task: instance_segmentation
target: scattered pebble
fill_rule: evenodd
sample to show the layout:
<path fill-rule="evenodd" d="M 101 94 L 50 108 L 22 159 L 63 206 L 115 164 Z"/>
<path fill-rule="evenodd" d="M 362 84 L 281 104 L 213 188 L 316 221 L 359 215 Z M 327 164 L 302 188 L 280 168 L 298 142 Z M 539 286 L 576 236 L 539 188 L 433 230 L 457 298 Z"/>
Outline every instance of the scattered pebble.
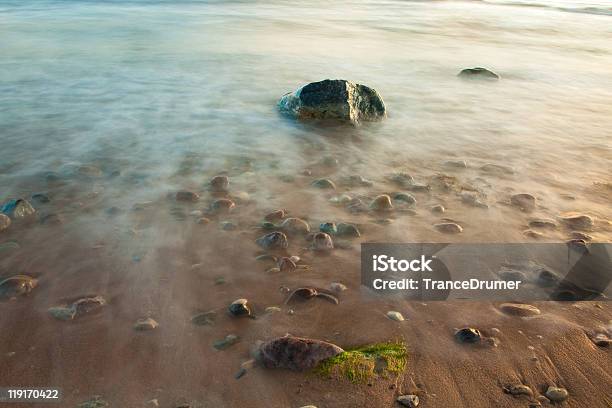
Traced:
<path fill-rule="evenodd" d="M 401 405 L 405 407 L 414 408 L 418 407 L 419 403 L 419 399 L 417 395 L 402 395 L 398 397 L 396 401 Z"/>
<path fill-rule="evenodd" d="M 594 227 L 594 221 L 592 217 L 583 214 L 577 213 L 568 213 L 560 215 L 560 218 L 563 223 L 570 228 L 577 230 L 588 230 Z"/>
<path fill-rule="evenodd" d="M 511 195 L 510 202 L 511 204 L 519 208 L 523 211 L 533 211 L 536 207 L 536 199 L 533 195 L 526 193 L 522 193 L 518 194 Z"/>
<path fill-rule="evenodd" d="M 256 240 L 256 244 L 265 249 L 286 249 L 288 246 L 288 241 L 287 237 L 284 233 L 280 232 L 271 232 L 261 237 Z"/>
<path fill-rule="evenodd" d="M 548 399 L 555 402 L 560 402 L 566 400 L 569 396 L 569 395 L 568 391 L 564 388 L 552 386 L 549 386 L 545 394 Z"/>
<path fill-rule="evenodd" d="M 175 195 L 175 197 L 176 201 L 183 202 L 197 202 L 200 198 L 198 194 L 194 192 L 188 191 L 178 191 Z"/>
<path fill-rule="evenodd" d="M 511 315 L 524 317 L 533 316 L 539 315 L 541 313 L 539 309 L 533 305 L 518 303 L 505 303 L 500 306 L 500 310 L 505 313 Z"/>
<path fill-rule="evenodd" d="M 106 300 L 102 296 L 83 297 L 78 299 L 71 304 L 48 308 L 49 313 L 55 318 L 59 320 L 71 320 L 82 315 L 96 311 L 107 304 Z"/>
<path fill-rule="evenodd" d="M 11 220 L 8 216 L 4 214 L 0 214 L 0 232 L 1 232 L 9 228 L 11 224 Z"/>
<path fill-rule="evenodd" d="M 205 217 L 200 217 L 202 218 L 198 218 L 196 221 L 197 224 L 206 225 L 210 223 L 212 221 L 209 218 Z"/>
<path fill-rule="evenodd" d="M 335 191 L 336 187 L 335 184 L 330 180 L 328 179 L 317 179 L 311 183 L 312 186 L 317 188 L 324 189 L 334 189 Z"/>
<path fill-rule="evenodd" d="M 528 230 L 524 230 L 522 233 L 525 237 L 535 239 L 540 239 L 544 237 L 544 233 L 543 235 L 542 233 L 531 229 L 526 229 Z"/>
<path fill-rule="evenodd" d="M 412 195 L 407 193 L 399 192 L 400 193 L 395 193 L 393 196 L 393 200 L 400 201 L 407 204 L 412 206 L 416 205 L 417 201 L 415 197 Z"/>
<path fill-rule="evenodd" d="M 391 198 L 389 195 L 384 194 L 378 196 L 372 201 L 370 205 L 370 209 L 376 211 L 389 211 L 393 209 Z"/>
<path fill-rule="evenodd" d="M 228 334 L 224 339 L 215 341 L 213 344 L 213 347 L 218 350 L 223 350 L 233 345 L 238 342 L 239 338 L 238 336 L 233 334 Z"/>
<path fill-rule="evenodd" d="M 229 187 L 229 179 L 227 176 L 223 175 L 219 175 L 214 177 L 209 181 L 211 191 L 218 192 L 227 192 Z"/>
<path fill-rule="evenodd" d="M 533 392 L 529 386 L 522 384 L 518 384 L 516 385 L 512 385 L 508 387 L 505 388 L 504 391 L 512 395 L 520 395 L 533 396 Z"/>
<path fill-rule="evenodd" d="M 340 204 L 345 205 L 351 202 L 352 198 L 350 195 L 346 194 L 342 194 L 337 196 L 332 197 L 329 201 L 334 204 Z"/>
<path fill-rule="evenodd" d="M 287 218 L 281 223 L 280 228 L 288 232 L 293 233 L 310 233 L 310 228 L 309 224 L 305 221 L 299 218 L 291 217 L 292 218 Z"/>
<path fill-rule="evenodd" d="M 332 222 L 328 222 L 320 224 L 319 229 L 322 232 L 332 235 L 336 234 L 338 232 L 336 224 Z"/>
<path fill-rule="evenodd" d="M 263 217 L 267 221 L 272 222 L 276 222 L 282 220 L 287 214 L 285 210 L 281 209 L 270 212 Z"/>
<path fill-rule="evenodd" d="M 529 222 L 528 226 L 531 228 L 537 228 L 555 230 L 557 227 L 556 221 L 555 223 L 554 220 L 543 218 L 545 219 L 534 219 L 530 221 Z"/>
<path fill-rule="evenodd" d="M 445 212 L 446 210 L 444 206 L 438 204 L 431 207 L 431 212 L 438 214 L 441 214 Z"/>
<path fill-rule="evenodd" d="M 243 316 L 252 317 L 252 311 L 248 303 L 247 299 L 242 298 L 236 300 L 230 304 L 229 309 L 228 309 L 231 315 L 239 317 Z"/>
<path fill-rule="evenodd" d="M 238 227 L 234 222 L 228 221 L 222 221 L 220 225 L 221 225 L 221 229 L 227 231 L 233 231 L 237 229 Z"/>
<path fill-rule="evenodd" d="M 36 211 L 29 202 L 24 199 L 11 199 L 3 205 L 0 209 L 0 213 L 1 213 L 13 219 L 22 219 L 30 217 L 35 215 Z"/>
<path fill-rule="evenodd" d="M 144 318 L 136 321 L 135 326 L 134 324 L 134 329 L 138 331 L 147 331 L 156 329 L 159 325 L 159 323 L 153 319 L 151 318 Z"/>
<path fill-rule="evenodd" d="M 236 204 L 230 199 L 225 198 L 221 198 L 214 201 L 211 205 L 211 210 L 214 212 L 229 212 L 233 210 L 236 206 Z"/>
<path fill-rule="evenodd" d="M 38 284 L 38 280 L 30 276 L 26 275 L 15 275 L 0 281 L 0 299 L 7 299 L 27 294 L 31 292 Z"/>
<path fill-rule="evenodd" d="M 347 288 L 344 284 L 337 282 L 332 282 L 330 285 L 330 290 L 339 293 L 344 291 L 348 289 Z"/>
<path fill-rule="evenodd" d="M 323 232 L 319 232 L 313 235 L 311 248 L 317 251 L 328 251 L 333 249 L 334 247 L 333 241 L 330 235 Z"/>
<path fill-rule="evenodd" d="M 460 233 L 464 230 L 463 229 L 459 224 L 450 222 L 446 222 L 448 223 L 442 223 L 436 224 L 435 223 L 434 228 L 440 232 L 450 234 L 455 234 Z"/>
<path fill-rule="evenodd" d="M 337 226 L 337 235 L 342 237 L 346 237 L 355 238 L 362 236 L 359 230 L 355 225 L 347 223 L 339 223 Z"/>
<path fill-rule="evenodd" d="M 463 343 L 476 343 L 481 341 L 482 337 L 481 333 L 478 329 L 474 328 L 464 328 L 459 330 L 455 334 L 455 338 L 459 341 Z"/>
<path fill-rule="evenodd" d="M 392 320 L 401 322 L 402 321 L 406 320 L 405 319 L 401 313 L 396 311 L 388 311 L 386 314 L 387 317 Z"/>
<path fill-rule="evenodd" d="M 196 325 L 201 326 L 210 326 L 214 324 L 216 320 L 218 314 L 214 311 L 207 311 L 209 312 L 200 313 L 195 315 L 191 318 L 191 322 Z"/>
<path fill-rule="evenodd" d="M 488 205 L 482 201 L 480 199 L 476 194 L 471 193 L 463 192 L 460 196 L 462 203 L 473 207 L 487 209 Z"/>
<path fill-rule="evenodd" d="M 464 160 L 448 160 L 442 163 L 443 167 L 455 169 L 463 169 L 468 167 L 466 161 Z"/>

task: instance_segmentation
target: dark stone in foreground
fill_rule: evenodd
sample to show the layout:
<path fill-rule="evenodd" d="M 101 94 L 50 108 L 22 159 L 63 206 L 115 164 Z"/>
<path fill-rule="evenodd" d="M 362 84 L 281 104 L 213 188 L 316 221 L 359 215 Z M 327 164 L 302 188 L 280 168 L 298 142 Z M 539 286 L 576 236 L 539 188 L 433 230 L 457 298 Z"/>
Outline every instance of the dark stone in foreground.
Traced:
<path fill-rule="evenodd" d="M 461 78 L 468 79 L 478 79 L 497 80 L 501 79 L 499 75 L 485 68 L 480 67 L 471 68 L 464 69 L 457 75 Z"/>
<path fill-rule="evenodd" d="M 376 90 L 363 85 L 344 80 L 327 80 L 308 84 L 291 93 L 285 94 L 280 100 L 278 105 L 281 112 L 300 120 L 316 119 L 323 120 L 334 120 L 356 124 L 362 121 L 378 121 L 386 118 L 386 110 L 384 102 Z"/>
<path fill-rule="evenodd" d="M 283 368 L 298 371 L 303 371 L 311 369 L 317 366 L 322 361 L 335 356 L 345 351 L 334 344 L 323 341 L 305 338 L 294 337 L 288 336 L 277 338 L 264 343 L 260 347 L 257 352 L 256 358 L 265 368 Z"/>

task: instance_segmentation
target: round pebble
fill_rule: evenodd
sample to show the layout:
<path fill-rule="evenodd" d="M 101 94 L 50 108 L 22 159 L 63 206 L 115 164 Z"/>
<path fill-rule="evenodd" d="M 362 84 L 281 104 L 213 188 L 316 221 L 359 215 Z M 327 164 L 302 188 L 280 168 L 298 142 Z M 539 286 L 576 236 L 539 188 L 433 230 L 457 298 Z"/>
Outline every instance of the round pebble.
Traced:
<path fill-rule="evenodd" d="M 143 318 L 145 319 L 141 319 L 137 320 L 134 326 L 134 329 L 138 331 L 147 331 L 156 329 L 159 325 L 158 322 L 151 318 Z"/>
<path fill-rule="evenodd" d="M 7 215 L 3 214 L 0 214 L 0 232 L 4 231 L 4 230 L 8 229 L 11 224 L 11 220 L 10 219 Z"/>
<path fill-rule="evenodd" d="M 389 211 L 393 209 L 391 198 L 389 195 L 384 194 L 378 196 L 372 201 L 370 205 L 370 209 L 377 211 Z"/>
<path fill-rule="evenodd" d="M 460 233 L 464 230 L 463 229 L 459 224 L 450 222 L 448 223 L 442 223 L 436 224 L 435 223 L 434 228 L 440 232 L 450 234 L 455 234 Z"/>
<path fill-rule="evenodd" d="M 566 400 L 569 396 L 569 395 L 568 391 L 564 388 L 552 386 L 549 386 L 545 394 L 548 399 L 555 402 L 560 402 Z"/>
<path fill-rule="evenodd" d="M 386 314 L 387 317 L 392 320 L 401 322 L 402 321 L 406 320 L 405 319 L 401 313 L 396 311 L 388 311 Z"/>
<path fill-rule="evenodd" d="M 331 180 L 327 179 L 318 179 L 314 181 L 310 184 L 314 187 L 322 189 L 336 189 L 335 185 Z"/>
<path fill-rule="evenodd" d="M 210 180 L 210 187 L 212 191 L 219 192 L 225 192 L 228 190 L 229 184 L 229 180 L 227 176 L 223 175 L 219 175 L 214 177 Z"/>
<path fill-rule="evenodd" d="M 524 211 L 531 211 L 535 209 L 536 205 L 536 199 L 533 195 L 526 193 L 521 193 L 519 194 L 515 194 L 511 196 L 510 200 L 511 204 L 519 208 Z"/>
<path fill-rule="evenodd" d="M 414 408 L 418 407 L 419 403 L 419 399 L 417 395 L 402 395 L 397 398 L 397 402 L 401 405 L 405 407 Z"/>
<path fill-rule="evenodd" d="M 476 343 L 481 341 L 482 337 L 481 333 L 478 329 L 474 328 L 464 328 L 459 330 L 455 334 L 455 338 L 459 341 L 463 343 Z"/>
<path fill-rule="evenodd" d="M 281 223 L 280 227 L 284 230 L 294 233 L 310 233 L 310 227 L 308 223 L 302 219 L 298 218 L 291 217 L 286 219 Z"/>
<path fill-rule="evenodd" d="M 505 313 L 511 315 L 524 317 L 533 316 L 539 315 L 541 313 L 539 309 L 533 305 L 518 303 L 505 303 L 500 306 L 500 310 Z"/>

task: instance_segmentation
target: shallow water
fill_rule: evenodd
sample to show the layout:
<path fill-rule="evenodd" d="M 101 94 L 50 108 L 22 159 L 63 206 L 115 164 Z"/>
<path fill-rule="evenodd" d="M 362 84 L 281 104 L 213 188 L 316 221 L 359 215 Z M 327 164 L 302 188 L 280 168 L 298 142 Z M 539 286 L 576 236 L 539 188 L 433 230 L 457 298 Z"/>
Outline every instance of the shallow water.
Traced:
<path fill-rule="evenodd" d="M 305 261 L 318 267 L 309 276 L 270 277 L 253 264 L 255 228 L 267 211 L 280 207 L 309 220 L 313 227 L 324 221 L 350 221 L 359 225 L 365 241 L 415 241 L 526 242 L 523 232 L 530 217 L 554 218 L 566 211 L 579 211 L 594 217 L 593 240 L 610 242 L 612 146 L 612 26 L 608 1 L 468 1 L 354 1 L 340 5 L 327 2 L 0 1 L 0 201 L 41 192 L 49 195 L 50 203 L 33 203 L 46 223 L 14 224 L 0 239 L 17 241 L 21 249 L 2 251 L 0 275 L 28 272 L 42 279 L 31 310 L 17 304 L 5 306 L 16 314 L 0 316 L 0 327 L 20 327 L 14 316 L 32 312 L 32 323 L 4 345 L 18 350 L 37 329 L 56 343 L 38 345 L 43 385 L 51 379 L 71 385 L 83 380 L 60 364 L 61 353 L 45 357 L 46 348 L 71 347 L 66 337 L 55 338 L 57 322 L 42 320 L 47 308 L 73 296 L 104 293 L 114 312 L 85 321 L 82 347 L 73 354 L 82 359 L 91 345 L 102 344 L 88 363 L 102 364 L 108 376 L 121 361 L 105 358 L 117 349 L 117 359 L 142 345 L 156 364 L 145 376 L 168 370 L 163 381 L 189 381 L 206 368 L 192 367 L 195 336 L 185 323 L 194 311 L 222 307 L 235 298 L 247 296 L 264 306 L 282 301 L 277 285 L 324 285 L 339 279 L 358 290 L 358 239 L 351 249 L 320 259 L 304 251 Z M 380 91 L 388 108 L 388 120 L 356 127 L 317 128 L 280 117 L 275 104 L 280 96 L 308 82 L 339 77 L 368 85 Z M 391 225 L 380 225 L 376 214 L 352 214 L 328 200 L 341 192 L 367 201 L 377 194 L 402 190 L 388 181 L 388 175 L 401 171 L 410 173 L 417 182 L 431 184 L 431 192 L 417 193 L 416 215 L 391 214 Z M 233 215 L 216 217 L 206 226 L 197 225 L 192 210 L 204 210 L 216 196 L 207 191 L 206 182 L 220 172 L 230 175 L 230 194 L 239 204 Z M 335 321 L 350 343 L 360 338 L 359 328 L 318 306 L 308 310 L 312 320 L 296 330 L 288 320 L 274 326 L 273 332 L 323 336 Z M 144 345 L 131 341 L 131 321 L 150 314 L 170 329 Z M 249 328 L 224 321 L 222 331 L 206 334 L 206 345 L 232 331 L 251 340 L 269 335 L 268 327 Z M 500 82 L 464 82 L 455 76 L 462 68 L 485 65 L 503 76 Z M 441 202 L 448 210 L 444 216 L 460 222 L 465 231 L 456 237 L 440 234 L 432 226 L 441 219 L 428 208 Z M 512 193 L 532 193 L 538 200 L 537 210 L 527 214 L 507 205 Z M 184 188 L 201 193 L 201 202 L 191 205 L 173 203 L 166 195 Z M 475 190 L 489 206 L 487 210 L 462 204 L 458 193 Z M 317 177 L 329 177 L 340 186 L 336 193 L 314 189 L 309 184 Z M 356 174 L 373 181 L 373 187 L 346 187 L 342 178 Z M 513 168 L 514 174 L 490 174 L 479 169 L 488 162 Z M 570 231 L 562 228 L 546 232 L 542 240 L 565 241 Z M 27 365 L 13 363 L 17 379 L 34 377 Z M 447 160 L 466 160 L 468 169 L 447 169 L 441 164 Z M 368 312 L 357 295 L 344 300 L 356 311 Z M 234 220 L 237 231 L 220 231 L 219 221 Z M 102 378 L 97 383 L 114 392 L 122 385 Z M 435 177 L 441 173 L 454 178 L 448 190 Z M 145 385 L 142 372 L 124 372 L 127 384 L 136 377 Z M 222 275 L 230 286 L 222 290 L 210 283 Z M 294 239 L 290 251 L 301 253 L 306 241 Z M 220 358 L 198 349 L 217 370 Z M 216 398 L 230 400 L 215 382 Z M 227 376 L 239 363 L 237 357 L 225 369 Z M 174 354 L 175 346 L 190 344 Z"/>

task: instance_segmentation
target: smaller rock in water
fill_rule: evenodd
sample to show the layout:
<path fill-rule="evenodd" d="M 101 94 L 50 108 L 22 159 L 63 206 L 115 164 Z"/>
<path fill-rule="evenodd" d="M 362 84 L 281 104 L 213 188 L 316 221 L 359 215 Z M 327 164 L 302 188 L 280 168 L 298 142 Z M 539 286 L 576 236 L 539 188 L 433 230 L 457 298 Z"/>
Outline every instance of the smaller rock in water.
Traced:
<path fill-rule="evenodd" d="M 455 333 L 455 337 L 459 342 L 466 343 L 477 343 L 481 341 L 483 337 L 482 337 L 481 333 L 478 329 L 474 328 L 464 328 L 459 330 Z"/>
<path fill-rule="evenodd" d="M 234 222 L 228 221 L 222 221 L 220 225 L 221 225 L 221 229 L 225 231 L 233 231 L 237 229 L 238 227 Z"/>
<path fill-rule="evenodd" d="M 183 202 L 197 202 L 200 198 L 198 194 L 194 192 L 188 191 L 180 191 L 176 192 L 175 197 L 176 201 Z"/>
<path fill-rule="evenodd" d="M 265 249 L 284 249 L 288 248 L 288 239 L 286 235 L 281 232 L 276 231 L 267 234 L 261 237 L 256 240 L 257 245 Z"/>
<path fill-rule="evenodd" d="M 2 206 L 0 212 L 8 216 L 13 219 L 24 219 L 35 215 L 36 211 L 29 202 L 24 199 L 11 199 Z"/>
<path fill-rule="evenodd" d="M 148 331 L 156 329 L 159 325 L 159 323 L 153 319 L 151 318 L 144 318 L 136 321 L 134 325 L 134 329 L 138 331 Z"/>
<path fill-rule="evenodd" d="M 494 175 L 510 175 L 514 174 L 514 169 L 508 166 L 507 166 L 496 164 L 489 163 L 484 165 L 480 168 L 483 172 L 488 173 Z"/>
<path fill-rule="evenodd" d="M 536 307 L 532 305 L 519 303 L 505 303 L 500 306 L 500 310 L 506 314 L 524 317 L 540 315 L 540 310 Z"/>
<path fill-rule="evenodd" d="M 460 233 L 464 230 L 463 229 L 459 224 L 450 222 L 436 224 L 435 223 L 434 228 L 440 232 L 450 234 L 456 234 Z"/>
<path fill-rule="evenodd" d="M 239 338 L 238 336 L 233 334 L 228 334 L 224 339 L 215 341 L 213 344 L 213 347 L 218 350 L 223 350 L 238 342 Z"/>
<path fill-rule="evenodd" d="M 317 188 L 324 189 L 334 189 L 335 191 L 336 187 L 335 184 L 330 180 L 328 179 L 317 179 L 311 183 L 312 186 Z"/>
<path fill-rule="evenodd" d="M 389 319 L 400 322 L 405 320 L 405 319 L 401 313 L 396 311 L 388 311 L 386 314 Z"/>
<path fill-rule="evenodd" d="M 8 229 L 9 228 L 11 224 L 11 220 L 8 216 L 4 214 L 0 214 L 0 232 L 1 232 Z"/>
<path fill-rule="evenodd" d="M 612 340 L 606 333 L 598 333 L 590 337 L 593 343 L 599 347 L 609 347 Z"/>
<path fill-rule="evenodd" d="M 486 209 L 489 206 L 481 200 L 476 194 L 469 193 L 463 192 L 460 196 L 462 203 L 469 205 L 473 207 Z"/>
<path fill-rule="evenodd" d="M 418 407 L 419 403 L 419 399 L 417 395 L 402 395 L 397 398 L 397 402 L 401 405 L 405 407 L 414 408 Z"/>
<path fill-rule="evenodd" d="M 231 303 L 228 309 L 231 315 L 238 317 L 244 316 L 248 317 L 252 316 L 252 311 L 248 303 L 247 299 L 242 298 L 238 299 Z"/>
<path fill-rule="evenodd" d="M 443 167 L 454 169 L 464 169 L 468 167 L 466 161 L 464 160 L 448 160 L 442 163 Z"/>
<path fill-rule="evenodd" d="M 499 80 L 500 76 L 494 72 L 482 67 L 476 67 L 474 68 L 468 68 L 461 70 L 458 76 L 463 79 L 478 79 L 495 80 Z"/>
<path fill-rule="evenodd" d="M 366 179 L 360 175 L 350 175 L 344 179 L 344 184 L 350 187 L 370 187 L 374 184 L 373 183 L 372 181 Z"/>
<path fill-rule="evenodd" d="M 570 228 L 577 230 L 588 230 L 594 227 L 594 222 L 593 218 L 587 215 L 578 213 L 567 213 L 561 215 L 560 218 L 563 223 Z"/>
<path fill-rule="evenodd" d="M 536 207 L 536 199 L 533 195 L 526 193 L 522 193 L 518 194 L 511 195 L 510 201 L 512 205 L 517 207 L 524 211 L 533 211 Z"/>
<path fill-rule="evenodd" d="M 305 221 L 299 218 L 291 217 L 292 218 L 287 218 L 281 223 L 280 227 L 284 230 L 288 232 L 295 233 L 305 233 L 305 234 L 310 232 L 310 228 L 309 224 Z"/>
<path fill-rule="evenodd" d="M 431 210 L 433 213 L 440 214 L 444 213 L 446 210 L 444 206 L 440 205 L 435 205 L 431 207 Z"/>
<path fill-rule="evenodd" d="M 343 194 L 336 196 L 332 197 L 329 201 L 334 204 L 338 204 L 345 205 L 350 203 L 353 199 L 350 195 L 344 194 Z"/>
<path fill-rule="evenodd" d="M 566 400 L 569 396 L 569 395 L 568 391 L 564 388 L 552 386 L 549 386 L 545 394 L 547 398 L 554 402 L 560 402 Z"/>
<path fill-rule="evenodd" d="M 400 185 L 398 186 L 406 187 L 414 185 L 414 179 L 410 174 L 403 172 L 393 173 L 389 178 L 389 180 L 396 184 Z"/>
<path fill-rule="evenodd" d="M 356 238 L 361 236 L 361 234 L 359 230 L 355 225 L 347 223 L 339 223 L 337 226 L 337 235 L 343 237 L 347 237 Z"/>
<path fill-rule="evenodd" d="M 317 232 L 319 233 L 314 234 L 311 248 L 317 251 L 326 251 L 334 249 L 333 241 L 330 235 L 322 232 Z"/>
<path fill-rule="evenodd" d="M 45 204 L 50 202 L 50 199 L 46 194 L 42 193 L 36 193 L 31 196 L 31 198 L 32 200 L 40 204 Z"/>
<path fill-rule="evenodd" d="M 370 205 L 370 209 L 376 211 L 389 211 L 393 209 L 393 206 L 390 195 L 383 194 L 378 196 L 372 201 Z"/>
<path fill-rule="evenodd" d="M 227 192 L 229 188 L 229 179 L 227 176 L 223 175 L 219 175 L 214 177 L 209 181 L 211 191 L 218 192 Z"/>
<path fill-rule="evenodd" d="M 273 339 L 267 342 L 261 344 L 255 352 L 256 360 L 260 362 L 265 368 L 283 368 L 298 371 L 302 371 L 309 370 L 315 367 L 322 361 L 344 352 L 343 349 L 331 343 L 319 340 L 289 336 L 290 335 Z"/>

